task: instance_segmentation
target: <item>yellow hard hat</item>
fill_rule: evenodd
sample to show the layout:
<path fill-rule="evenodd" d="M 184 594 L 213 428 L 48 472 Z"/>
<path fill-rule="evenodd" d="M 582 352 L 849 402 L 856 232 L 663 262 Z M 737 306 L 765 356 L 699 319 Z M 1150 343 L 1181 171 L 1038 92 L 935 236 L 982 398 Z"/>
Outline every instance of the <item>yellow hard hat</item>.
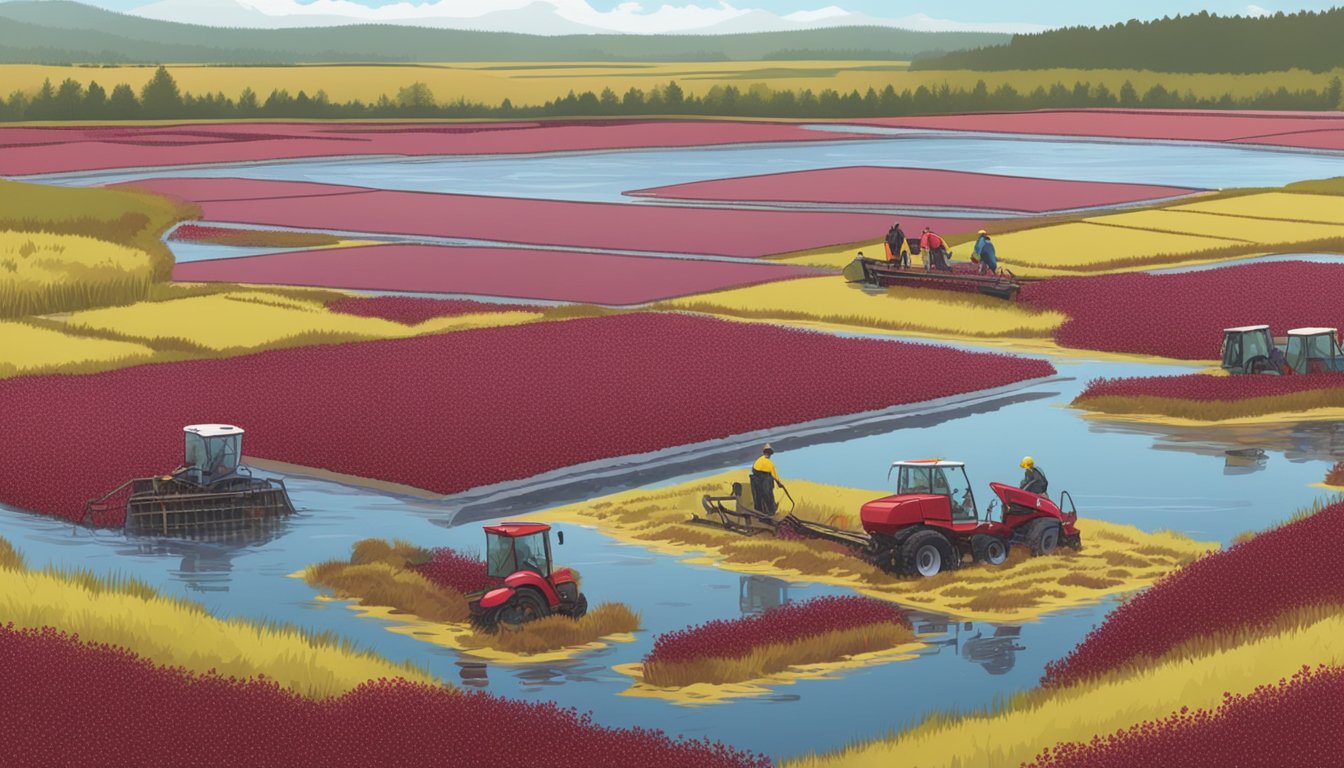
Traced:
<path fill-rule="evenodd" d="M 984 235 L 988 233 L 983 229 L 978 230 L 978 232 L 979 235 Z"/>
<path fill-rule="evenodd" d="M 1025 469 L 1034 467 L 1034 459 L 1030 456 L 1025 456 L 1022 460 L 1019 466 Z"/>

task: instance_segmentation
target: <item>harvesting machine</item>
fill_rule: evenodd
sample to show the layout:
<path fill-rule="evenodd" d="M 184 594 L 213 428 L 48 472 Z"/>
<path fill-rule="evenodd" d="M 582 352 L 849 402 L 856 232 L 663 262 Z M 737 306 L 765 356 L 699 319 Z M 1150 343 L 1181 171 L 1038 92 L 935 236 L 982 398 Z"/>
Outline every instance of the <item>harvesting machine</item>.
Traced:
<path fill-rule="evenodd" d="M 981 515 L 962 462 L 927 459 L 894 462 L 890 470 L 897 472 L 897 493 L 867 502 L 860 510 L 861 532 L 801 519 L 791 513 L 777 520 L 743 502 L 740 484 L 734 483 L 732 496 L 705 496 L 702 501 L 707 517 L 692 516 L 692 522 L 714 525 L 748 535 L 781 528 L 803 536 L 837 542 L 885 571 L 903 575 L 931 576 L 960 567 L 966 558 L 996 566 L 1006 561 L 1012 546 L 1024 546 L 1034 555 L 1052 554 L 1060 544 L 1081 549 L 1075 506 L 1068 491 L 1061 493 L 1058 501 L 1002 483 L 989 483 L 995 497 Z"/>
<path fill-rule="evenodd" d="M 185 449 L 183 464 L 169 474 L 129 480 L 101 497 L 86 503 L 84 521 L 92 524 L 124 512 L 124 526 L 127 533 L 192 538 L 254 532 L 269 527 L 295 511 L 283 480 L 254 477 L 249 469 L 241 465 L 243 428 L 222 424 L 201 424 L 184 427 Z"/>
<path fill-rule="evenodd" d="M 569 568 L 553 568 L 550 539 L 550 526 L 543 523 L 505 523 L 484 527 L 487 540 L 486 556 L 488 577 L 502 580 L 502 586 L 470 595 L 469 605 L 474 623 L 487 630 L 493 630 L 501 625 L 515 627 L 524 623 L 555 614 L 566 615 L 577 619 L 587 612 L 587 598 L 580 592 L 576 576 Z M 563 533 L 557 533 L 558 544 L 563 544 Z"/>
<path fill-rule="evenodd" d="M 1221 367 L 1233 374 L 1269 374 L 1333 372 L 1344 371 L 1344 355 L 1340 349 L 1337 329 L 1322 327 L 1297 328 L 1288 331 L 1287 337 L 1273 337 L 1267 324 L 1224 329 L 1221 350 Z"/>

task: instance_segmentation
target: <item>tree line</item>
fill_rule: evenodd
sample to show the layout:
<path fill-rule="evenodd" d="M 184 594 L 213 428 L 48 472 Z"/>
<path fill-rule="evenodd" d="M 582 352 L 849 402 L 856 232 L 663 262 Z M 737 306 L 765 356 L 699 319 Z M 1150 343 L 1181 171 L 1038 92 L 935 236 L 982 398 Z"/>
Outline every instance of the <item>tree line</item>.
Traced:
<path fill-rule="evenodd" d="M 1339 77 L 1331 77 L 1321 89 L 1267 90 L 1252 96 L 1200 96 L 1155 85 L 1141 93 L 1128 81 L 1114 91 L 1104 84 L 1078 82 L 1020 91 L 1006 84 L 990 90 L 982 80 L 969 89 L 942 85 L 897 91 L 892 87 L 842 93 L 833 89 L 774 90 L 760 83 L 746 88 L 716 85 L 702 96 L 687 93 L 674 81 L 647 89 L 632 88 L 620 95 L 610 89 L 569 94 L 536 106 L 515 106 L 507 99 L 497 106 L 459 100 L 440 103 L 426 84 L 417 82 L 370 102 L 355 100 L 335 103 L 321 90 L 312 95 L 274 89 L 264 100 L 249 87 L 235 100 L 221 93 L 197 95 L 184 92 L 162 66 L 138 93 L 127 84 L 119 84 L 109 92 L 95 81 L 86 87 L 70 77 L 54 87 L 48 79 L 32 97 L 18 90 L 0 103 L 0 121 L 299 118 L 522 118 L 561 116 L 684 115 L 812 118 L 919 115 L 995 111 L 1104 107 L 1218 109 L 1328 110 L 1344 109 L 1344 88 Z"/>
<path fill-rule="evenodd" d="M 1221 16 L 1207 12 L 1143 22 L 1135 20 L 1103 27 L 1073 27 L 1014 36 L 1008 44 L 954 51 L 940 56 L 915 59 L 912 69 L 937 70 L 953 69 L 1004 70 L 1059 68 L 1105 68 L 1187 73 L 1248 73 L 1280 71 L 1297 68 L 1321 73 L 1344 65 L 1344 7 L 1319 12 L 1277 13 L 1271 16 Z"/>

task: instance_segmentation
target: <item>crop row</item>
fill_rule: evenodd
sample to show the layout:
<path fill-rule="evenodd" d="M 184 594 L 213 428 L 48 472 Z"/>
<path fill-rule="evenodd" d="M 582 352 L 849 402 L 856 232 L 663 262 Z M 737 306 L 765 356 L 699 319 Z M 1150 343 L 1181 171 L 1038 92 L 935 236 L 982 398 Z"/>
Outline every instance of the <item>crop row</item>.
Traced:
<path fill-rule="evenodd" d="M 828 596 L 772 608 L 761 614 L 729 620 L 717 620 L 660 635 L 655 638 L 652 651 L 644 658 L 645 664 L 671 664 L 689 662 L 705 658 L 742 658 L 764 645 L 788 643 L 834 632 L 881 624 L 893 624 L 909 628 L 909 624 L 902 611 L 894 605 L 869 598 Z"/>
<path fill-rule="evenodd" d="M 1088 743 L 1064 743 L 1044 751 L 1026 768 L 1128 768 L 1132 766 L 1182 766 L 1186 768 L 1222 768 L 1226 766 L 1313 766 L 1338 765 L 1344 749 L 1344 733 L 1334 718 L 1344 693 L 1344 669 L 1337 667 L 1305 668 L 1275 685 L 1263 685 L 1248 694 L 1226 694 L 1223 702 L 1215 711 L 1183 709 L 1165 718 L 1144 723 Z"/>
<path fill-rule="evenodd" d="M 546 766 L 628 766 L 635 765 L 766 766 L 766 758 L 707 741 L 674 740 L 656 730 L 606 728 L 593 723 L 590 717 L 549 703 L 520 702 L 395 679 L 370 680 L 347 694 L 324 700 L 308 700 L 262 677 L 241 680 L 159 666 L 120 647 L 85 644 L 52 628 L 17 630 L 10 625 L 0 628 L 0 718 L 12 725 L 0 746 L 0 764 L 25 766 L 94 765 L 180 766 L 203 765 L 287 766 L 292 765 L 523 765 L 535 763 L 541 748 Z"/>
<path fill-rule="evenodd" d="M 1295 327 L 1330 326 L 1337 318 L 1339 293 L 1344 284 L 1344 266 L 1302 262 L 1278 262 L 1160 275 L 1131 273 L 1091 277 L 1053 279 L 1025 285 L 1019 295 L 1026 306 L 1061 311 L 1071 318 L 1056 331 L 1056 340 L 1063 346 L 1112 352 L 1151 355 L 1180 359 L 1209 360 L 1218 358 L 1222 328 L 1268 323 L 1277 336 Z"/>
<path fill-rule="evenodd" d="M 434 318 L 469 314 L 510 311 L 534 311 L 533 306 L 464 300 L 393 296 L 379 296 L 361 297 L 353 296 L 329 302 L 326 306 L 331 311 L 358 316 L 379 318 L 410 325 L 415 325 Z"/>
<path fill-rule="evenodd" d="M 1104 379 L 1092 380 L 1074 402 L 1082 404 L 1091 399 L 1105 397 L 1157 397 L 1204 402 L 1245 400 L 1344 387 L 1344 374 L 1337 373 L 1288 376 L 1219 376 L 1200 374 Z"/>
<path fill-rule="evenodd" d="M 1283 526 L 1265 531 L 1228 549 L 1204 557 L 1176 571 L 1115 610 L 1066 657 L 1048 664 L 1041 685 L 1061 688 L 1124 667 L 1158 657 L 1193 639 L 1268 627 L 1287 612 L 1315 606 L 1337 605 L 1344 594 L 1344 561 L 1338 556 L 1338 532 L 1344 524 L 1344 502 L 1338 502 Z"/>
<path fill-rule="evenodd" d="M 170 471 L 181 459 L 181 428 L 192 423 L 234 423 L 248 430 L 243 454 L 450 493 L 605 458 L 636 454 L 758 430 L 943 397 L 1050 375 L 1055 369 L 1044 361 L 873 339 L 858 339 L 681 315 L 637 313 L 403 339 L 277 350 L 241 357 L 136 367 L 94 375 L 25 377 L 0 381 L 0 434 L 24 436 L 0 444 L 0 502 L 78 520 L 87 501 L 133 478 Z M 89 424 L 122 438 L 113 452 L 80 438 Z M 765 375 L 752 362 L 767 353 L 788 375 Z"/>

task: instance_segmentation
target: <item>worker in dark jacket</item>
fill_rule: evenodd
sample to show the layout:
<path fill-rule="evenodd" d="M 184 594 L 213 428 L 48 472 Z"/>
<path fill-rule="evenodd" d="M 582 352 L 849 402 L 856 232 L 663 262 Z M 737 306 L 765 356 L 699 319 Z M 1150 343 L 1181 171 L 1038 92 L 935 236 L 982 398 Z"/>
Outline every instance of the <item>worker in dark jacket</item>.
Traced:
<path fill-rule="evenodd" d="M 899 222 L 896 222 L 888 232 L 885 238 L 887 249 L 888 260 L 902 267 L 908 266 L 908 254 L 905 250 L 906 246 L 906 238 Z"/>
<path fill-rule="evenodd" d="M 987 270 L 991 275 L 997 272 L 997 261 L 995 247 L 989 235 L 983 229 L 978 231 L 978 238 L 973 249 L 972 259 L 980 263 L 980 274 L 984 274 Z"/>
<path fill-rule="evenodd" d="M 1047 494 L 1048 483 L 1046 475 L 1036 466 L 1033 457 L 1027 456 L 1022 459 L 1020 466 L 1026 471 L 1020 486 L 1022 490 L 1041 495 Z"/>
<path fill-rule="evenodd" d="M 774 493 L 774 487 L 777 483 L 783 490 L 785 485 L 780 480 L 774 463 L 772 459 L 773 451 L 771 445 L 767 443 L 763 448 L 762 456 L 757 459 L 753 465 L 750 477 L 750 482 L 755 509 L 768 515 L 775 515 L 777 508 Z"/>

